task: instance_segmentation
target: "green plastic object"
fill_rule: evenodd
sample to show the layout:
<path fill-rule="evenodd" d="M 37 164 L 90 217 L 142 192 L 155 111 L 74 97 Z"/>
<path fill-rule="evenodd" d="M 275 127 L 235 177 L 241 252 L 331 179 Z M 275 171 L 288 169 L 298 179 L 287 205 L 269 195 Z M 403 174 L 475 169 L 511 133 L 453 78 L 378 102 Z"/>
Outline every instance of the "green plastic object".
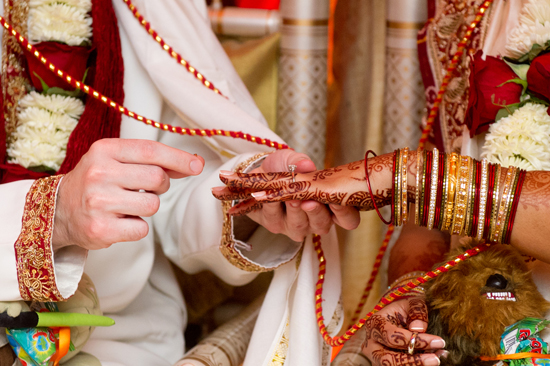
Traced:
<path fill-rule="evenodd" d="M 115 321 L 109 317 L 89 314 L 52 312 L 41 312 L 37 314 L 39 318 L 37 327 L 64 327 L 87 326 L 111 326 L 115 324 Z"/>

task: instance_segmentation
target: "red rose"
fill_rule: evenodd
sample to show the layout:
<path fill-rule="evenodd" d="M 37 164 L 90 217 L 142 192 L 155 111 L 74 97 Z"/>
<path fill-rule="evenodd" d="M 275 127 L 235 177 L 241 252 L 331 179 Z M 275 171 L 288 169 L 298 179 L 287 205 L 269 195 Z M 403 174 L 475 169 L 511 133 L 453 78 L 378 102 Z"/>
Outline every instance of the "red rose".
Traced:
<path fill-rule="evenodd" d="M 531 63 L 527 73 L 527 81 L 529 90 L 550 100 L 550 54 L 547 53 L 542 55 L 535 57 Z"/>
<path fill-rule="evenodd" d="M 92 50 L 90 47 L 78 46 L 71 46 L 56 42 L 42 42 L 35 45 L 36 49 L 49 61 L 57 67 L 68 74 L 77 81 L 82 81 L 87 67 L 87 61 Z M 41 92 L 43 88 L 40 79 L 34 74 L 38 74 L 43 81 L 50 87 L 58 87 L 65 90 L 75 90 L 72 86 L 55 74 L 43 63 L 31 53 L 27 51 L 27 59 L 30 75 L 33 85 L 37 91 Z"/>
<path fill-rule="evenodd" d="M 489 126 L 493 123 L 498 112 L 505 105 L 519 103 L 523 87 L 520 85 L 512 82 L 504 84 L 507 81 L 518 78 L 512 69 L 502 60 L 491 56 L 486 56 L 485 62 L 482 58 L 482 52 L 480 51 L 475 54 L 470 70 L 469 83 L 469 100 L 465 118 L 465 122 L 469 129 L 471 137 L 488 130 Z"/>

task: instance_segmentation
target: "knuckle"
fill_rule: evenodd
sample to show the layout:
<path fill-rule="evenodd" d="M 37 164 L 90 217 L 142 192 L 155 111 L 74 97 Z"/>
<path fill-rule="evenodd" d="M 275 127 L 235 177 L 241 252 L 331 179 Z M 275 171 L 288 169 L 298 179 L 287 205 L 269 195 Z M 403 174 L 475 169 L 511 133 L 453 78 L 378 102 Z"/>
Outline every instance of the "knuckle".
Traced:
<path fill-rule="evenodd" d="M 133 226 L 129 233 L 128 232 L 129 240 L 134 241 L 139 240 L 147 236 L 147 235 L 149 231 L 149 227 L 148 225 L 145 221 L 141 220 L 135 223 L 137 224 Z"/>
<path fill-rule="evenodd" d="M 85 181 L 85 182 L 96 183 L 105 181 L 107 176 L 107 172 L 102 166 L 98 165 L 91 165 L 87 170 L 84 177 Z"/>
<path fill-rule="evenodd" d="M 85 228 L 84 231 L 85 231 L 85 235 L 89 241 L 90 241 L 97 244 L 98 246 L 105 232 L 106 225 L 105 224 L 102 220 L 94 219 L 92 219 Z"/>
<path fill-rule="evenodd" d="M 106 200 L 103 196 L 104 195 L 96 194 L 86 194 L 83 199 L 84 206 L 87 211 L 90 212 L 100 209 L 105 206 Z"/>
<path fill-rule="evenodd" d="M 166 180 L 166 175 L 163 169 L 159 167 L 152 167 L 152 169 L 150 173 L 149 178 L 153 187 L 158 188 L 162 187 L 164 183 Z"/>
<path fill-rule="evenodd" d="M 160 207 L 160 198 L 157 196 L 153 194 L 142 194 L 144 195 L 143 204 L 143 209 L 144 215 L 142 216 L 151 216 L 155 214 L 158 210 Z"/>

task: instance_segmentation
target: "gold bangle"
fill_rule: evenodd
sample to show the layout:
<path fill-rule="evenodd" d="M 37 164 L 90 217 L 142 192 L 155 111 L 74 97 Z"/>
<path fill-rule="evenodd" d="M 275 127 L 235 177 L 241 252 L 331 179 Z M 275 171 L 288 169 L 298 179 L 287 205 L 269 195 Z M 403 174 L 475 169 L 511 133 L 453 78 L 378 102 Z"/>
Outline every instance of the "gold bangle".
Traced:
<path fill-rule="evenodd" d="M 477 234 L 476 238 L 479 242 L 483 239 L 483 235 L 485 223 L 486 205 L 487 201 L 488 189 L 488 161 L 485 157 L 482 161 L 481 181 L 480 194 L 480 201 L 478 215 L 478 221 Z"/>
<path fill-rule="evenodd" d="M 410 272 L 401 276 L 397 279 L 393 281 L 391 285 L 388 286 L 387 290 L 382 297 L 386 297 L 392 292 L 397 289 L 406 285 L 412 281 L 416 279 L 425 275 L 425 272 L 419 271 L 413 271 L 415 272 Z M 424 288 L 421 286 L 416 286 L 412 291 L 417 294 L 420 295 L 424 293 Z M 401 296 L 411 293 L 409 292 L 398 292 L 396 295 Z"/>
<path fill-rule="evenodd" d="M 396 165 L 394 175 L 394 198 L 393 196 L 394 202 L 394 226 L 399 226 L 401 219 L 401 191 L 400 193 L 401 187 L 401 150 L 397 148 L 396 153 Z"/>
<path fill-rule="evenodd" d="M 456 235 L 460 235 L 463 229 L 466 212 L 467 204 L 468 182 L 471 159 L 469 156 L 460 156 L 460 166 L 458 170 L 456 197 L 455 198 L 455 206 L 453 216 L 451 234 Z"/>
<path fill-rule="evenodd" d="M 444 218 L 444 223 L 442 229 L 444 231 L 449 231 L 452 221 L 452 215 L 454 208 L 455 193 L 457 186 L 457 181 L 456 176 L 457 170 L 458 154 L 452 152 L 449 158 L 449 163 L 448 184 L 446 198 L 446 202 Z"/>
<path fill-rule="evenodd" d="M 500 181 L 501 167 L 499 164 L 495 164 L 495 175 L 494 182 L 493 197 L 493 201 L 491 209 L 490 227 L 488 235 L 489 241 L 491 241 L 492 234 L 493 234 L 496 221 L 497 218 L 500 188 Z"/>
<path fill-rule="evenodd" d="M 450 164 L 450 160 L 447 154 L 443 155 L 444 160 L 443 165 L 444 163 L 444 171 L 442 189 L 441 196 L 442 198 L 440 204 L 440 213 L 438 229 L 441 230 L 444 225 L 445 215 L 445 209 L 447 201 L 447 192 L 449 179 L 448 179 Z"/>
<path fill-rule="evenodd" d="M 420 178 L 422 166 L 421 161 L 423 154 L 423 149 L 418 149 L 417 152 L 417 159 L 416 178 L 416 182 L 415 203 L 415 225 L 419 225 L 419 207 L 420 201 L 419 203 L 420 193 Z"/>
<path fill-rule="evenodd" d="M 439 168 L 439 152 L 437 148 L 433 148 L 433 159 L 431 179 L 430 195 L 429 206 L 428 218 L 427 223 L 427 227 L 430 231 L 433 228 L 435 216 L 435 209 L 437 194 L 438 166 Z"/>
<path fill-rule="evenodd" d="M 409 147 L 404 147 L 402 155 L 402 161 L 401 172 L 402 176 L 401 181 L 401 205 L 402 211 L 401 215 L 402 217 L 401 222 L 404 226 L 408 221 L 408 201 L 407 192 L 408 194 L 407 180 L 408 166 L 407 168 L 408 161 Z"/>
<path fill-rule="evenodd" d="M 475 194 L 475 181 L 476 165 L 476 161 L 472 160 L 471 162 L 469 174 L 468 191 L 467 203 L 466 218 L 463 231 L 462 233 L 465 235 L 470 236 L 471 229 L 472 225 L 472 216 L 473 218 L 472 212 L 474 204 Z"/>
<path fill-rule="evenodd" d="M 511 190 L 516 173 L 517 169 L 516 167 L 510 166 L 507 171 L 503 187 L 503 192 L 498 206 L 498 210 L 497 219 L 493 228 L 491 235 L 491 241 L 500 243 L 502 241 L 502 237 L 503 229 L 505 224 L 505 220 L 507 212 L 507 208 L 510 202 Z"/>

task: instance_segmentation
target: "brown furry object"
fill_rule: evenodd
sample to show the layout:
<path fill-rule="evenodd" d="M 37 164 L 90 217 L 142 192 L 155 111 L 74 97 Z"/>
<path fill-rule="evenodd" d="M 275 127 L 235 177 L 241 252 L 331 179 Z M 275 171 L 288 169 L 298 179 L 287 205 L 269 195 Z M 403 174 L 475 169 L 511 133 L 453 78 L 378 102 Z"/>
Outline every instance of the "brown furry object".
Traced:
<path fill-rule="evenodd" d="M 512 247 L 503 245 L 494 245 L 487 250 L 452 268 L 448 272 L 427 283 L 426 287 L 426 298 L 429 314 L 429 324 L 427 332 L 440 336 L 445 340 L 448 357 L 441 359 L 441 365 L 492 365 L 496 362 L 483 362 L 478 359 L 479 355 L 494 356 L 499 355 L 501 335 L 506 327 L 526 317 L 542 318 L 550 305 L 538 291 L 522 257 Z M 510 293 L 515 297 L 515 302 L 508 299 L 488 299 L 495 293 L 505 294 Z M 449 254 L 449 259 L 463 252 L 471 246 L 457 248 Z"/>

